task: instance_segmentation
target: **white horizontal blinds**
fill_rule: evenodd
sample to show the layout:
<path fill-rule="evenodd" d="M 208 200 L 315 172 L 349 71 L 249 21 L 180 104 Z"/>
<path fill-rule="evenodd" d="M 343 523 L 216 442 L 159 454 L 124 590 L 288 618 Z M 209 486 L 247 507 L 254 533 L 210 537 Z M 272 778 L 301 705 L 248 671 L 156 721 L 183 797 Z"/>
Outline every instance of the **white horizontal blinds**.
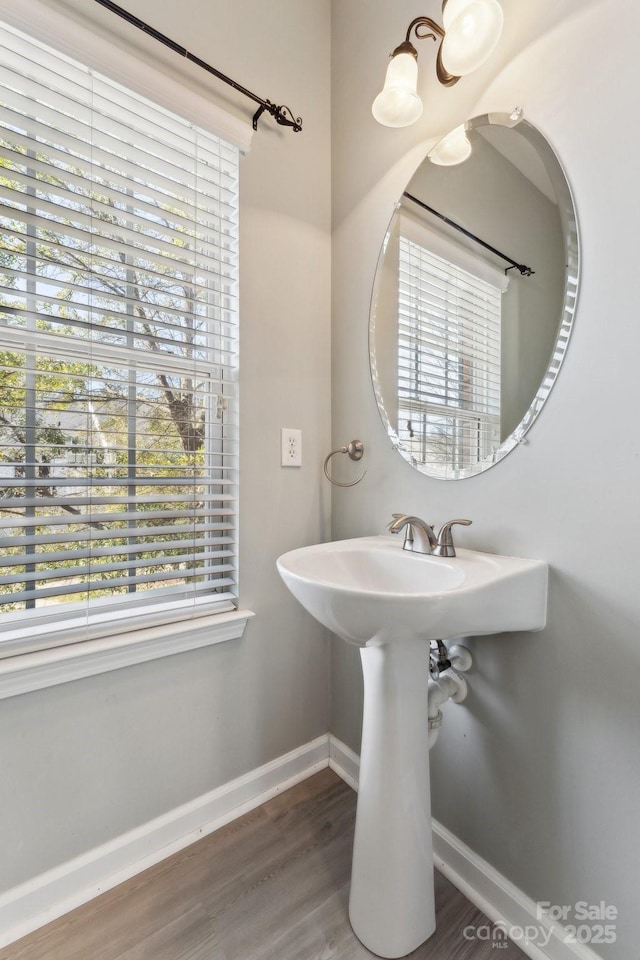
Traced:
<path fill-rule="evenodd" d="M 0 611 L 6 619 L 58 605 L 55 614 L 94 610 L 209 597 L 228 610 L 234 598 L 237 446 L 237 290 L 238 151 L 214 136 L 11 29 L 0 27 L 0 534 Z"/>
<path fill-rule="evenodd" d="M 496 287 L 426 249 L 401 235 L 399 244 L 398 335 L 398 434 L 419 462 L 448 466 L 454 470 L 481 461 L 500 436 L 500 395 L 501 293 Z"/>

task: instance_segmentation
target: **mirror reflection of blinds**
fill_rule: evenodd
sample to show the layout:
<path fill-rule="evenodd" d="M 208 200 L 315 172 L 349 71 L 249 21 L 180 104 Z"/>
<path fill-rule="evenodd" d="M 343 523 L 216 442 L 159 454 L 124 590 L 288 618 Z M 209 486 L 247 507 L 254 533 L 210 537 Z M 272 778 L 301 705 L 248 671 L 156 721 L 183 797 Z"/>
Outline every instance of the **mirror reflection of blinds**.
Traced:
<path fill-rule="evenodd" d="M 399 239 L 398 337 L 398 434 L 419 462 L 451 464 L 452 470 L 482 460 L 500 436 L 500 396 L 501 292 L 493 285 L 427 250 L 402 235 Z"/>
<path fill-rule="evenodd" d="M 4 25 L 0 30 L 0 386 L 0 604 L 4 624 L 17 617 L 22 625 L 107 610 L 135 609 L 152 603 L 219 602 L 221 611 L 234 606 L 237 443 L 237 148 Z"/>

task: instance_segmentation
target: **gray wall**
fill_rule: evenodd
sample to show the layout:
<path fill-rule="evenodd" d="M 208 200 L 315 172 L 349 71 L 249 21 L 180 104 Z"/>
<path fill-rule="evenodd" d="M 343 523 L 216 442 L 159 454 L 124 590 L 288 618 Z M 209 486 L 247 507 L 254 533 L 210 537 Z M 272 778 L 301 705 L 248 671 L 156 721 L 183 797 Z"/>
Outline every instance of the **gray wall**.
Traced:
<path fill-rule="evenodd" d="M 618 943 L 597 948 L 605 957 L 626 960 L 636 951 L 640 933 L 638 901 L 640 688 L 640 596 L 636 584 L 638 527 L 637 355 L 640 347 L 634 282 L 637 245 L 633 228 L 640 215 L 637 169 L 638 133 L 632 117 L 639 88 L 635 39 L 640 29 L 640 8 L 624 1 L 544 0 L 534 5 L 504 0 L 506 32 L 492 62 L 448 91 L 436 85 L 431 48 L 419 50 L 424 116 L 415 127 L 391 131 L 374 123 L 369 105 L 382 84 L 386 56 L 418 13 L 438 16 L 437 4 L 400 0 L 337 0 L 333 5 L 333 419 L 334 445 L 358 435 L 365 443 L 367 474 L 361 485 L 333 494 L 334 538 L 383 532 L 393 510 L 415 513 L 435 522 L 465 515 L 474 525 L 458 534 L 459 543 L 482 549 L 549 560 L 551 571 L 548 626 L 543 632 L 470 639 L 475 658 L 467 703 L 445 707 L 445 722 L 432 758 L 433 811 L 439 820 L 532 898 L 563 904 L 603 899 L 619 908 Z M 494 111 L 510 112 L 516 104 L 545 133 L 565 164 L 576 197 L 583 244 L 582 283 L 575 332 L 560 378 L 527 440 L 495 468 L 474 479 L 443 482 L 422 477 L 394 453 L 380 423 L 369 379 L 367 345 L 369 299 L 378 250 L 396 199 L 428 147 L 467 117 Z M 332 731 L 357 751 L 360 742 L 361 682 L 357 651 L 335 640 L 332 655 Z M 602 43 L 602 19 L 607 21 L 607 42 Z"/>
<path fill-rule="evenodd" d="M 305 119 L 304 133 L 294 134 L 264 118 L 248 156 L 241 163 L 241 605 L 256 612 L 243 639 L 0 702 L 0 891 L 52 867 L 313 739 L 328 729 L 328 641 L 321 628 L 308 618 L 281 584 L 273 562 L 283 550 L 327 537 L 328 495 L 319 467 L 330 443 L 330 334 L 329 3 L 321 0 L 302 5 L 295 0 L 223 0 L 213 3 L 202 0 L 125 0 L 127 9 L 263 96 L 288 104 Z M 188 81 L 199 85 L 205 75 L 94 4 L 81 0 L 56 0 L 52 5 L 91 16 L 106 29 L 140 43 L 140 55 L 158 56 L 168 69 L 183 71 Z M 304 464 L 299 470 L 280 468 L 280 426 L 302 428 Z M 208 90 L 241 115 L 251 118 L 253 106 L 211 78 Z"/>

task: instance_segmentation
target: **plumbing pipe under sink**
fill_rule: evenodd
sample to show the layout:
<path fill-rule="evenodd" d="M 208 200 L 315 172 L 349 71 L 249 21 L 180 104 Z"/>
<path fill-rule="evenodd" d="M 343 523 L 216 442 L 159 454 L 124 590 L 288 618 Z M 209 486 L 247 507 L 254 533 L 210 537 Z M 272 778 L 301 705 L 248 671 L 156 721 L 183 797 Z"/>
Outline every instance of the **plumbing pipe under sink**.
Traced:
<path fill-rule="evenodd" d="M 458 644 L 453 644 L 448 651 L 451 667 L 445 671 L 437 678 L 429 681 L 428 690 L 429 750 L 433 747 L 437 739 L 443 716 L 440 708 L 449 699 L 456 703 L 462 703 L 466 698 L 468 689 L 466 679 L 459 674 L 466 671 L 472 666 L 472 658 L 468 649 Z"/>

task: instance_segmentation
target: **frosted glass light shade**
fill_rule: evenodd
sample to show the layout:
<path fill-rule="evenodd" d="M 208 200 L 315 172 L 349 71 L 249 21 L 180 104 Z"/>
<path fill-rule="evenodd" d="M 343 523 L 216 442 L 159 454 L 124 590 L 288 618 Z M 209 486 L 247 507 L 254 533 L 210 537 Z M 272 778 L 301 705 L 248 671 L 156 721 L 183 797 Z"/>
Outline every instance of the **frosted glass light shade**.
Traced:
<path fill-rule="evenodd" d="M 436 145 L 428 155 L 428 159 L 433 163 L 444 166 L 451 166 L 464 162 L 470 155 L 472 151 L 471 144 L 467 137 L 464 125 L 460 125 L 454 129 L 443 138 Z"/>
<path fill-rule="evenodd" d="M 441 50 L 442 63 L 446 71 L 455 76 L 463 76 L 475 70 L 485 62 L 494 50 L 501 35 L 503 23 L 503 12 L 498 0 L 448 0 L 443 12 L 443 22 L 445 33 Z"/>
<path fill-rule="evenodd" d="M 418 71 L 417 60 L 412 54 L 401 53 L 392 57 L 387 69 L 384 87 L 373 102 L 372 111 L 374 118 L 383 125 L 391 127 L 403 127 L 414 123 L 422 113 L 422 102 L 416 91 Z"/>

